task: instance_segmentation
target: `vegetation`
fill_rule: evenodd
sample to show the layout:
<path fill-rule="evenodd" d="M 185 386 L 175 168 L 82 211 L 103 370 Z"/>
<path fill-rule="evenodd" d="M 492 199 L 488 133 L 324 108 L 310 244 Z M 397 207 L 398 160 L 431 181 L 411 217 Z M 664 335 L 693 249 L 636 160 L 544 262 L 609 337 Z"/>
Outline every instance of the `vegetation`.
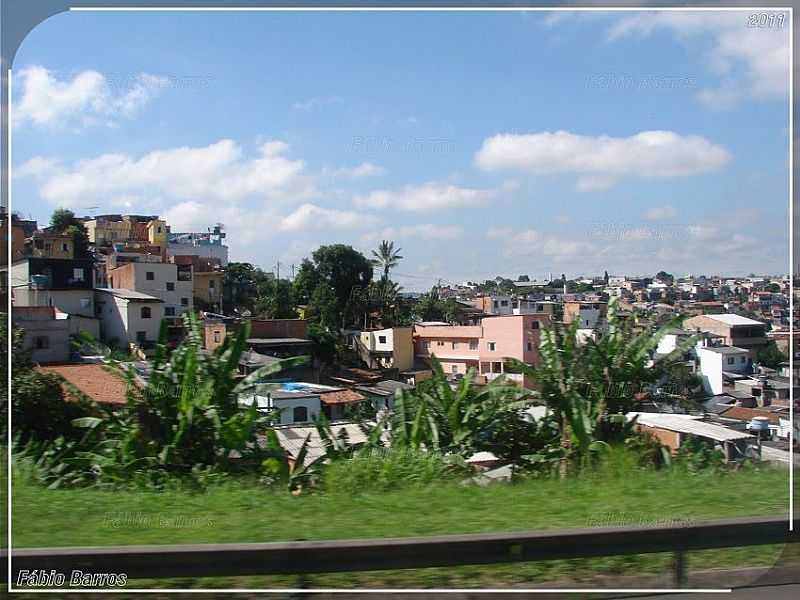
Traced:
<path fill-rule="evenodd" d="M 75 258 L 84 258 L 89 256 L 89 240 L 84 224 L 77 219 L 72 211 L 68 209 L 60 208 L 55 210 L 51 216 L 50 227 L 55 233 L 64 233 L 70 235 L 73 241 L 74 253 Z"/>
<path fill-rule="evenodd" d="M 775 369 L 779 367 L 780 363 L 788 361 L 788 356 L 782 352 L 774 341 L 770 340 L 767 345 L 757 351 L 754 363 L 770 368 Z"/>

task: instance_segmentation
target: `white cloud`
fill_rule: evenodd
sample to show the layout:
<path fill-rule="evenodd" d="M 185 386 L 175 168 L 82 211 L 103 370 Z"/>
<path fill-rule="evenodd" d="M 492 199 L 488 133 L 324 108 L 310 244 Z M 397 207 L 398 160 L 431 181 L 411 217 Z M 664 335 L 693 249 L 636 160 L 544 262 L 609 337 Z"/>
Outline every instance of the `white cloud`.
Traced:
<path fill-rule="evenodd" d="M 645 36 L 659 29 L 671 30 L 682 38 L 704 34 L 714 36 L 714 46 L 705 55 L 706 63 L 711 71 L 726 78 L 720 87 L 701 90 L 697 97 L 705 106 L 718 110 L 731 109 L 744 98 L 760 100 L 787 98 L 789 82 L 789 15 L 785 13 L 784 27 L 748 27 L 749 11 L 715 12 L 689 12 L 676 10 L 656 13 L 648 12 L 627 16 L 616 22 L 609 32 L 609 39 L 613 40 L 633 34 Z"/>
<path fill-rule="evenodd" d="M 483 204 L 496 193 L 492 190 L 465 188 L 449 184 L 430 182 L 419 186 L 407 186 L 398 191 L 380 190 L 354 198 L 354 204 L 359 207 L 376 209 L 391 208 L 404 211 L 424 212 L 442 209 L 469 207 Z"/>
<path fill-rule="evenodd" d="M 720 231 L 716 227 L 707 225 L 691 225 L 687 227 L 688 234 L 695 240 L 705 241 L 713 239 L 717 237 Z"/>
<path fill-rule="evenodd" d="M 283 231 L 295 231 L 304 229 L 345 228 L 352 228 L 371 225 L 376 222 L 376 218 L 353 211 L 345 211 L 321 207 L 310 203 L 305 203 L 280 221 L 279 229 Z"/>
<path fill-rule="evenodd" d="M 167 78 L 144 73 L 140 73 L 130 81 L 127 88 L 117 93 L 109 84 L 107 78 L 97 71 L 87 70 L 78 73 L 71 79 L 59 80 L 50 70 L 38 65 L 24 68 L 15 75 L 14 96 L 19 99 L 14 102 L 12 113 L 15 126 L 30 122 L 39 126 L 62 127 L 69 125 L 83 127 L 99 124 L 112 125 L 117 117 L 131 117 L 162 90 L 168 82 Z"/>
<path fill-rule="evenodd" d="M 490 228 L 487 232 L 487 238 L 499 240 L 501 244 L 501 254 L 507 258 L 530 256 L 546 256 L 558 259 L 562 258 L 589 255 L 594 251 L 593 245 L 583 240 L 572 237 L 563 237 L 542 232 L 533 229 L 515 230 L 511 228 Z"/>
<path fill-rule="evenodd" d="M 661 220 L 673 218 L 677 215 L 676 210 L 669 205 L 658 207 L 652 207 L 645 212 L 645 218 L 649 220 Z"/>
<path fill-rule="evenodd" d="M 103 201 L 110 195 L 136 194 L 146 196 L 156 193 L 180 200 L 198 200 L 212 204 L 219 201 L 234 201 L 253 196 L 275 201 L 304 199 L 314 193 L 314 179 L 306 173 L 303 161 L 290 159 L 282 155 L 288 148 L 283 142 L 267 142 L 261 145 L 256 156 L 246 159 L 241 148 L 232 140 L 224 139 L 203 147 L 181 147 L 153 151 L 138 158 L 125 154 L 107 154 L 76 162 L 71 167 L 47 171 L 42 170 L 49 159 L 38 157 L 22 166 L 23 174 L 39 177 L 41 184 L 39 192 L 44 199 L 55 205 L 70 207 L 85 205 L 87 201 Z M 38 173 L 32 164 L 39 166 Z"/>
<path fill-rule="evenodd" d="M 437 225 L 429 223 L 422 223 L 418 224 L 398 227 L 388 227 L 378 232 L 368 233 L 361 237 L 364 242 L 387 239 L 388 240 L 394 239 L 415 238 L 426 240 L 451 240 L 459 238 L 463 234 L 463 230 L 460 226 L 452 225 Z"/>
<path fill-rule="evenodd" d="M 564 131 L 527 134 L 499 134 L 485 139 L 475 158 L 475 163 L 483 170 L 515 169 L 538 175 L 557 174 L 574 174 L 577 178 L 577 190 L 590 191 L 610 188 L 620 179 L 628 177 L 671 177 L 697 175 L 719 168 L 730 160 L 730 154 L 723 148 L 712 143 L 700 136 L 683 136 L 671 131 L 644 131 L 627 138 L 616 138 L 608 136 L 583 136 Z"/>
<path fill-rule="evenodd" d="M 386 173 L 386 169 L 382 167 L 369 162 L 365 162 L 353 167 L 344 167 L 333 169 L 323 169 L 323 174 L 338 177 L 353 179 L 368 177 L 373 177 L 382 175 Z"/>

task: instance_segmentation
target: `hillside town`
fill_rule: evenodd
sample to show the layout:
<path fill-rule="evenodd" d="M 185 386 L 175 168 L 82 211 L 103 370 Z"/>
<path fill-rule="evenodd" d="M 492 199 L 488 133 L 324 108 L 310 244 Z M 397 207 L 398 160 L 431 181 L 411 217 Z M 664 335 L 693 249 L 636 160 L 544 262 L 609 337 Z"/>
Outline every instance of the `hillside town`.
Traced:
<path fill-rule="evenodd" d="M 465 378 L 479 388 L 495 381 L 509 382 L 523 390 L 538 388 L 533 372 L 542 361 L 543 332 L 559 329 L 574 337 L 578 346 L 598 341 L 621 322 L 632 332 L 659 335 L 646 357 L 648 370 L 670 362 L 658 377 L 620 392 L 635 401 L 626 416 L 676 454 L 691 440 L 717 448 L 729 463 L 750 459 L 789 463 L 790 405 L 800 386 L 797 362 L 789 369 L 790 326 L 798 321 L 789 311 L 790 289 L 788 275 L 681 274 L 677 273 L 555 275 L 540 280 L 526 275 L 440 284 L 425 292 L 404 291 L 390 276 L 403 257 L 394 242 L 384 241 L 368 257 L 345 245 L 321 246 L 288 278 L 250 264 L 230 261 L 224 225 L 210 224 L 205 232 L 177 232 L 159 215 L 111 214 L 78 217 L 68 210 L 56 210 L 48 227 L 4 212 L 1 227 L 11 241 L 3 288 L 4 303 L 10 300 L 12 327 L 20 332 L 20 350 L 28 352 L 36 370 L 60 377 L 65 396 L 81 396 L 112 409 L 126 405 L 129 389 L 121 376 L 104 367 L 100 346 L 146 381 L 160 344 L 177 349 L 197 327 L 203 351 L 211 353 L 242 331 L 248 332 L 237 367 L 240 380 L 296 357 L 311 356 L 258 381 L 274 385 L 249 389 L 238 397 L 241 411 L 253 407 L 275 419 L 277 437 L 290 459 L 301 460 L 299 440 L 309 437 L 303 456 L 322 455 L 324 440 L 312 432 L 321 415 L 353 442 L 363 438 L 359 419 L 378 419 L 394 410 L 398 390 L 411 390 L 440 371 L 455 390 Z M 508 462 L 488 451 L 467 458 L 487 477 L 509 478 Z M 534 404 L 527 409 L 526 418 L 535 422 L 549 409 Z"/>

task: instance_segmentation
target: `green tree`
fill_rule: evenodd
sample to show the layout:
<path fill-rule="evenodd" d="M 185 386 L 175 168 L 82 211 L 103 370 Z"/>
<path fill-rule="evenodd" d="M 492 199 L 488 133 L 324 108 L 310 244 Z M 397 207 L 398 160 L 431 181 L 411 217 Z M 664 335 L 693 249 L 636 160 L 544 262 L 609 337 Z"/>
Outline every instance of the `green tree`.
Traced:
<path fill-rule="evenodd" d="M 230 312 L 237 310 L 254 310 L 256 302 L 259 296 L 259 289 L 264 287 L 272 279 L 270 275 L 250 263 L 242 262 L 230 262 L 226 268 L 223 284 L 223 311 Z"/>
<path fill-rule="evenodd" d="M 380 267 L 383 272 L 382 279 L 388 279 L 389 271 L 398 265 L 400 260 L 403 258 L 400 254 L 400 248 L 395 249 L 393 241 L 382 240 L 377 250 L 373 250 L 372 254 L 374 258 L 370 261 L 373 266 Z"/>
<path fill-rule="evenodd" d="M 264 282 L 258 286 L 258 298 L 255 303 L 256 313 L 265 318 L 272 319 L 297 318 L 297 313 L 295 308 L 294 293 L 294 288 L 290 281 L 282 280 L 276 280 L 272 279 Z"/>
<path fill-rule="evenodd" d="M 298 302 L 302 304 L 308 304 L 315 290 L 320 282 L 320 276 L 314 264 L 308 259 L 303 260 L 294 279 L 293 284 L 295 291 L 295 296 Z"/>
<path fill-rule="evenodd" d="M 369 261 L 359 252 L 347 245 L 335 244 L 318 248 L 312 255 L 314 266 L 319 278 L 319 284 L 325 283 L 331 289 L 336 300 L 336 309 L 339 316 L 341 326 L 346 325 L 348 320 L 355 322 L 350 304 L 354 288 L 365 291 L 372 279 L 373 269 Z"/>
<path fill-rule="evenodd" d="M 776 369 L 783 362 L 788 361 L 788 356 L 780 351 L 775 341 L 769 341 L 767 345 L 760 349 L 756 352 L 755 363 L 769 368 Z"/>
<path fill-rule="evenodd" d="M 308 306 L 307 315 L 308 319 L 317 324 L 325 330 L 335 331 L 339 326 L 341 319 L 338 311 L 336 297 L 331 287 L 326 284 L 322 284 L 317 286 L 313 292 Z"/>

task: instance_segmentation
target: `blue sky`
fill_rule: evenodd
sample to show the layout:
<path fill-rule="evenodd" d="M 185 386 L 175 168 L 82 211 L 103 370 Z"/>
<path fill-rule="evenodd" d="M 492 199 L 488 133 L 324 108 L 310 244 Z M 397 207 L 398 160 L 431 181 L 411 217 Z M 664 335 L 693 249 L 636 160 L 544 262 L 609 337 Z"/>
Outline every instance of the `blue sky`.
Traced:
<path fill-rule="evenodd" d="M 788 273 L 788 27 L 747 27 L 747 12 L 501 13 L 67 13 L 49 18 L 26 38 L 13 63 L 13 208 L 44 222 L 58 205 L 78 213 L 129 212 L 164 215 L 175 230 L 204 229 L 218 221 L 227 225 L 232 260 L 249 260 L 270 271 L 279 259 L 286 270 L 323 243 L 344 242 L 367 252 L 385 237 L 402 246 L 404 258 L 395 277 L 408 289 L 426 289 L 438 279 L 455 282 L 504 275 L 627 273 Z"/>

